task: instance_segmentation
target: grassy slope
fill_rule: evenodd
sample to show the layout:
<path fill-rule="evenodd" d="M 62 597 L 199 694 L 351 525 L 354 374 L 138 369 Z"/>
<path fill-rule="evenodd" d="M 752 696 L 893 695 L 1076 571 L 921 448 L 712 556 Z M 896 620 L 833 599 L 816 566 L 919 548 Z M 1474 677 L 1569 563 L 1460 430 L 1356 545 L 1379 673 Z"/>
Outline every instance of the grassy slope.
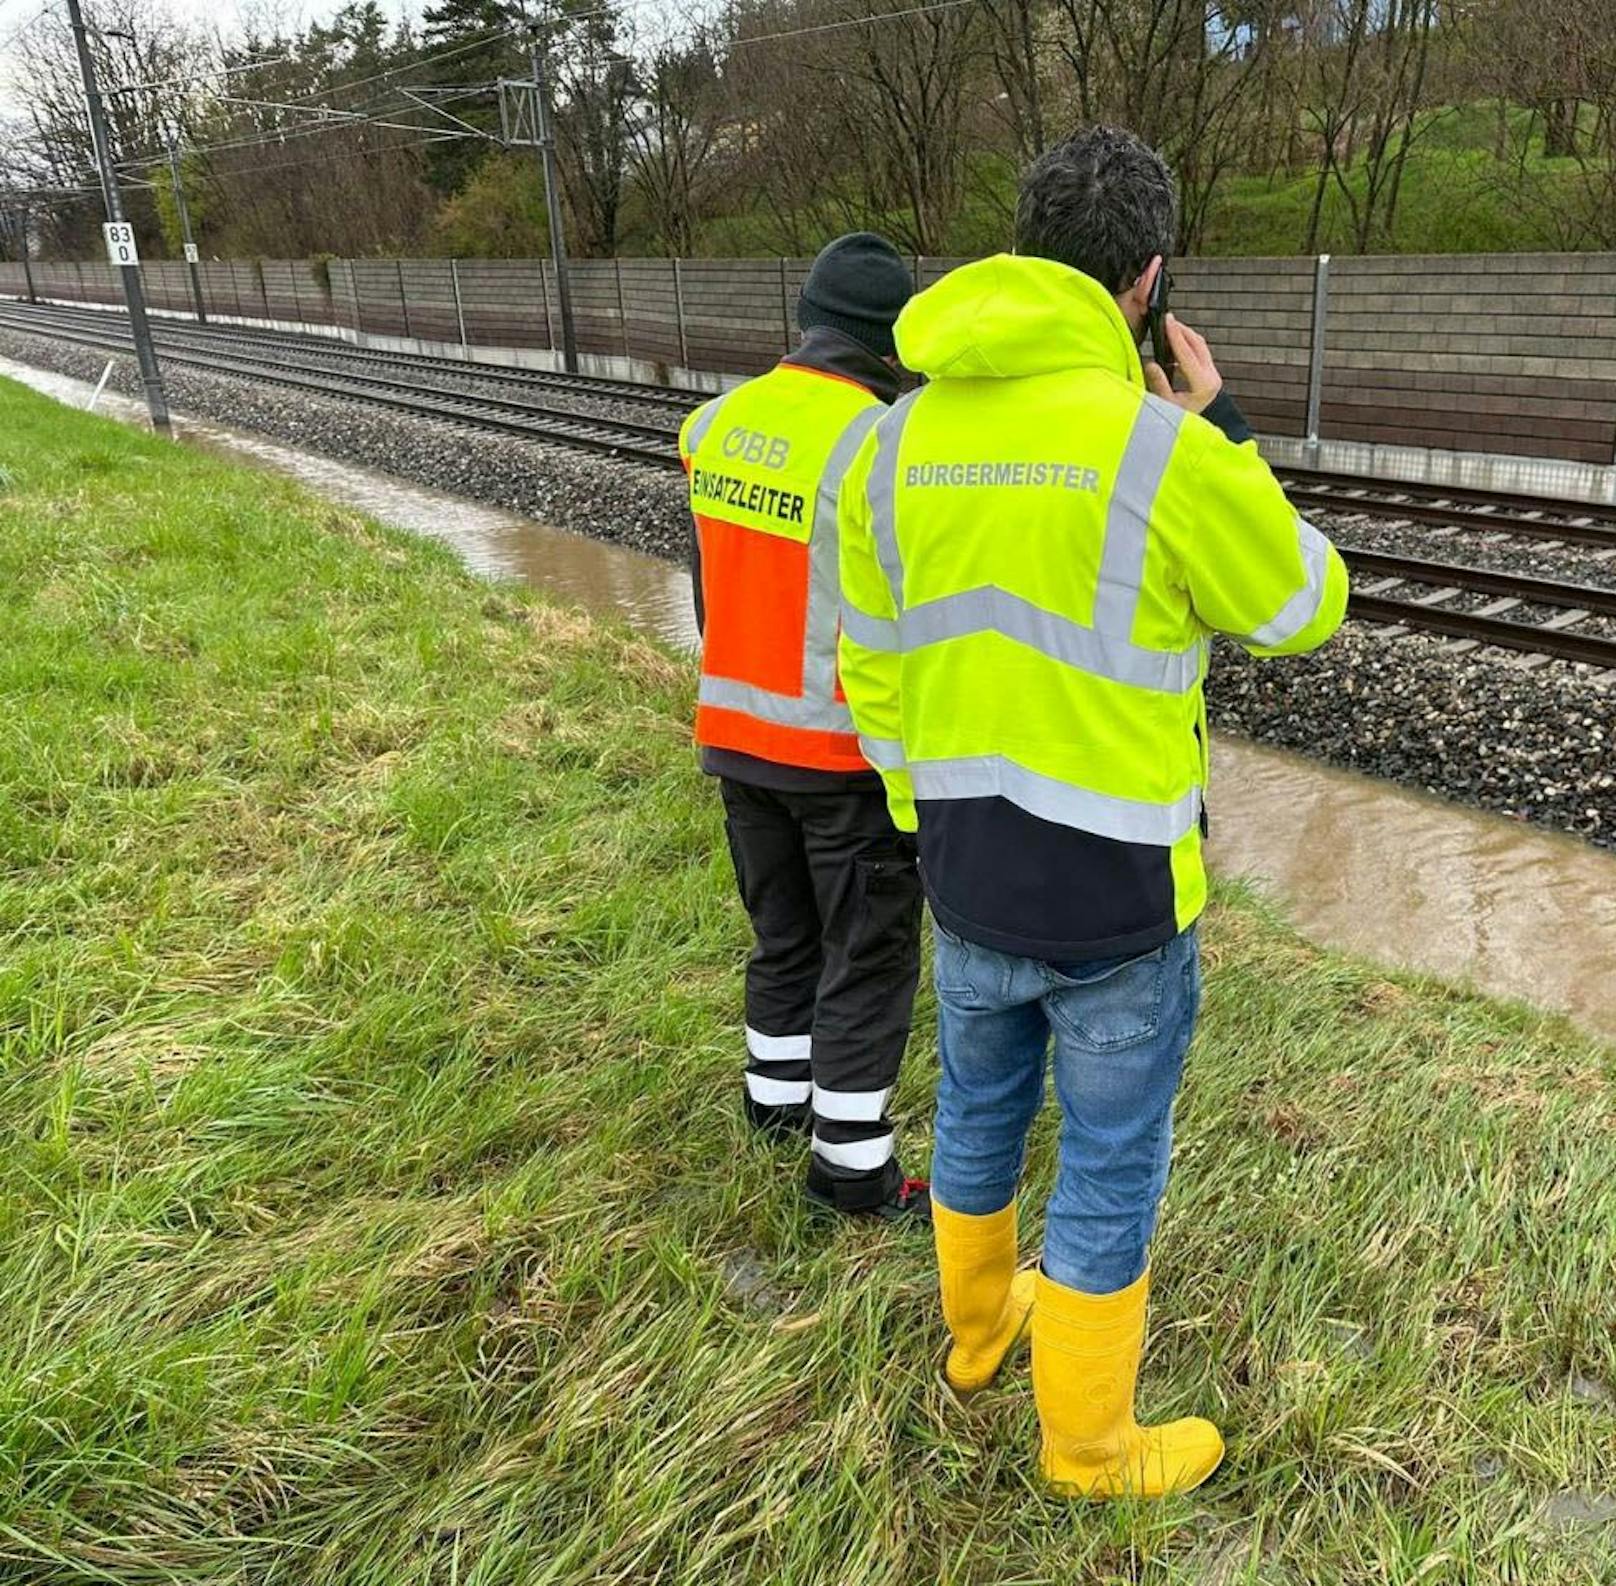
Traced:
<path fill-rule="evenodd" d="M 1205 1496 L 1145 1511 L 1073 1509 L 1036 1489 L 1024 1362 L 967 1414 L 946 1403 L 933 1378 L 941 1340 L 928 1245 L 892 1231 L 813 1225 L 798 1208 L 794 1157 L 752 1144 L 737 1121 L 739 918 L 712 795 L 690 766 L 687 667 L 651 646 L 459 572 L 445 551 L 395 537 L 273 481 L 175 450 L 0 383 L 0 586 L 4 592 L 0 911 L 0 1579 L 390 1584 L 626 1582 L 1550 1582 L 1604 1579 L 1606 1540 L 1545 1525 L 1544 1499 L 1611 1480 L 1613 1416 L 1565 1393 L 1568 1373 L 1614 1382 L 1612 1056 L 1548 1021 L 1380 974 L 1305 946 L 1245 897 L 1225 894 L 1208 921 L 1209 1008 L 1181 1110 L 1179 1164 L 1155 1258 L 1160 1298 L 1143 1399 L 1149 1410 L 1213 1408 L 1231 1436 L 1227 1472 Z M 923 1166 L 933 1057 L 928 1008 L 899 1097 L 911 1164 Z M 1044 1119 L 1029 1182 L 1047 1185 L 1053 1140 Z"/>
<path fill-rule="evenodd" d="M 1378 229 L 1369 252 L 1427 253 L 1556 250 L 1575 229 L 1561 230 L 1550 223 L 1550 211 L 1574 209 L 1587 202 L 1577 184 L 1575 160 L 1545 158 L 1540 134 L 1532 135 L 1524 111 L 1511 111 L 1511 138 L 1526 147 L 1523 175 L 1516 171 L 1517 153 L 1501 164 L 1494 155 L 1494 110 L 1488 105 L 1449 107 L 1426 114 L 1407 161 L 1392 236 Z M 1310 171 L 1294 178 L 1236 175 L 1226 179 L 1214 204 L 1200 254 L 1292 254 L 1304 248 L 1317 175 Z M 1319 245 L 1323 251 L 1356 252 L 1351 210 L 1332 179 L 1323 204 Z M 1361 160 L 1349 170 L 1349 182 L 1361 201 L 1367 183 Z"/>
<path fill-rule="evenodd" d="M 1377 227 L 1369 253 L 1548 252 L 1575 245 L 1594 246 L 1568 217 L 1583 211 L 1591 201 L 1572 159 L 1543 156 L 1541 129 L 1534 131 L 1524 110 L 1510 110 L 1512 152 L 1502 164 L 1494 157 L 1495 110 L 1487 103 L 1448 107 L 1426 113 L 1407 161 L 1392 235 Z M 1289 256 L 1304 250 L 1317 176 L 1311 169 L 1294 176 L 1230 173 L 1219 184 L 1196 255 Z M 991 252 L 1008 244 L 1016 174 L 1013 166 L 988 160 L 976 174 L 942 252 L 963 255 Z M 754 257 L 772 252 L 779 240 L 771 219 L 759 210 L 713 218 L 699 231 L 699 251 L 717 257 Z M 1323 252 L 1356 253 L 1351 209 L 1332 180 L 1325 191 L 1318 245 Z M 1348 182 L 1361 200 L 1367 182 L 1361 159 L 1348 170 Z M 870 222 L 894 230 L 893 220 Z"/>

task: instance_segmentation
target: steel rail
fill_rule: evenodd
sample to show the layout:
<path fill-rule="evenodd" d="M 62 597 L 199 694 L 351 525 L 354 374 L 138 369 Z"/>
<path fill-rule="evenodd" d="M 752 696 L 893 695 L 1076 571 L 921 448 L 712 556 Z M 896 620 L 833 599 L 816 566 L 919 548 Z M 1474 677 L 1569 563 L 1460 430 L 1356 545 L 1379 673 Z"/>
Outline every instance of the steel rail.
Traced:
<path fill-rule="evenodd" d="M 1455 488 L 1353 476 L 1313 475 L 1304 470 L 1277 467 L 1274 471 L 1297 507 L 1402 520 L 1482 532 L 1500 532 L 1526 537 L 1616 547 L 1616 507 L 1561 498 Z"/>
<path fill-rule="evenodd" d="M 153 319 L 154 333 L 162 340 L 189 340 L 198 344 L 210 341 L 245 344 L 324 355 L 337 360 L 437 371 L 453 376 L 644 404 L 653 407 L 690 409 L 714 394 L 686 388 L 595 376 L 505 366 L 477 360 L 359 347 L 342 339 L 292 332 L 265 331 L 224 324 L 197 325 L 164 317 Z M 47 323 L 53 321 L 78 324 L 123 323 L 124 316 L 118 312 L 50 305 L 24 308 L 29 315 Z M 0 300 L 0 309 L 23 307 Z"/>
<path fill-rule="evenodd" d="M 1355 571 L 1399 578 L 1411 582 L 1513 598 L 1527 604 L 1552 605 L 1585 610 L 1592 614 L 1616 616 L 1616 589 L 1568 583 L 1507 571 L 1405 557 L 1358 549 L 1345 545 L 1338 547 L 1350 568 Z"/>
<path fill-rule="evenodd" d="M 1576 633 L 1567 629 L 1554 630 L 1527 623 L 1510 622 L 1499 617 L 1453 611 L 1390 598 L 1354 594 L 1349 601 L 1349 613 L 1357 618 L 1427 631 L 1449 637 L 1616 670 L 1616 639 Z"/>
<path fill-rule="evenodd" d="M 671 469 L 679 466 L 675 432 L 667 428 L 602 419 L 510 399 L 489 398 L 320 368 L 293 359 L 171 350 L 164 355 L 171 361 L 239 378 L 251 378 L 443 421 L 587 449 Z M 1556 627 L 1453 609 L 1378 592 L 1351 594 L 1348 612 L 1357 618 L 1616 670 L 1616 639 L 1574 632 L 1570 625 Z M 1616 591 L 1493 569 L 1395 555 L 1341 546 L 1343 557 L 1354 571 L 1436 589 L 1455 589 L 1516 600 L 1526 605 L 1616 618 Z M 0 303 L 0 323 L 103 349 L 127 350 L 128 332 L 112 328 L 113 317 L 91 313 L 90 324 L 40 326 L 38 315 Z"/>
<path fill-rule="evenodd" d="M 345 376 L 326 370 L 309 373 L 303 365 L 233 355 L 229 358 L 170 350 L 166 355 L 171 362 L 239 378 L 255 378 L 324 395 L 379 405 L 419 416 L 569 445 L 671 468 L 680 467 L 675 433 L 664 428 L 608 420 L 519 402 L 438 391 L 422 396 L 419 387 L 365 377 Z M 128 335 L 58 327 L 52 334 L 78 344 L 122 352 L 129 347 Z M 0 308 L 0 323 L 15 325 L 13 317 Z"/>
<path fill-rule="evenodd" d="M 1534 509 L 1594 516 L 1616 523 L 1616 502 L 1591 501 L 1573 497 L 1456 485 L 1439 482 L 1354 474 L 1283 465 L 1275 467 L 1276 474 L 1293 479 L 1300 484 L 1312 484 L 1329 489 L 1363 489 L 1408 492 L 1419 496 L 1466 505 L 1493 505 L 1503 502 L 1518 510 Z"/>
<path fill-rule="evenodd" d="M 1443 604 L 1391 595 L 1378 588 L 1375 593 L 1350 592 L 1348 613 L 1357 618 L 1616 670 L 1616 638 L 1574 632 L 1574 622 L 1593 615 L 1616 617 L 1616 590 L 1553 581 L 1518 573 L 1364 551 L 1343 545 L 1340 552 L 1353 572 L 1378 575 L 1415 585 L 1499 596 L 1528 606 L 1549 607 L 1582 614 L 1566 624 L 1564 616 L 1549 619 L 1566 625 L 1507 620 L 1494 608 L 1480 613 L 1446 609 Z"/>

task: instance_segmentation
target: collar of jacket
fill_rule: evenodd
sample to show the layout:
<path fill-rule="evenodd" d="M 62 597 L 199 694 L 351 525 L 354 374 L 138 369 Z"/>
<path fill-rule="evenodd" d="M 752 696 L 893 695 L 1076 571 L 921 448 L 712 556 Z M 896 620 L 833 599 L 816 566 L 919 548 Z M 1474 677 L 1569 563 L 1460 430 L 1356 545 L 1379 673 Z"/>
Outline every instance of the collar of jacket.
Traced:
<path fill-rule="evenodd" d="M 799 346 L 780 360 L 782 365 L 809 369 L 855 382 L 889 405 L 896 400 L 901 387 L 898 372 L 858 342 L 838 331 L 817 325 L 805 333 Z"/>
<path fill-rule="evenodd" d="M 1113 296 L 1095 280 L 1067 266 L 1048 260 L 1002 254 L 961 266 L 908 302 L 895 325 L 895 337 L 902 363 L 932 379 L 1022 377 L 1079 368 L 1102 368 L 1143 388 L 1143 372 L 1135 338 Z"/>

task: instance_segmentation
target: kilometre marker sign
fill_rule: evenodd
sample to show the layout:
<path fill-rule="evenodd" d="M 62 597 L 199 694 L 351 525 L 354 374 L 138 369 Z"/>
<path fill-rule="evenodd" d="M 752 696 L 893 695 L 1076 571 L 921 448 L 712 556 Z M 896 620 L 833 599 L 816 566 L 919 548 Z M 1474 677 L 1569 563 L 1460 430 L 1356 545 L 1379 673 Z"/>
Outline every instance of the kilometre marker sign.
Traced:
<path fill-rule="evenodd" d="M 114 268 L 139 264 L 133 224 L 125 222 L 106 222 L 102 226 L 109 259 Z"/>

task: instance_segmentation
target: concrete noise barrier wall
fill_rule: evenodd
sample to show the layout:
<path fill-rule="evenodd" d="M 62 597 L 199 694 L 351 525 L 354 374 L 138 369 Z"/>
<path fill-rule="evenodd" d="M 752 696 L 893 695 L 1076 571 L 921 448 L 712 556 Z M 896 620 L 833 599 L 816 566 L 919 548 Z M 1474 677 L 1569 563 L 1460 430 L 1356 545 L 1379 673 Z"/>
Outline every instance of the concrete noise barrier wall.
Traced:
<path fill-rule="evenodd" d="M 1260 431 L 1273 436 L 1428 447 L 1602 464 L 1616 462 L 1616 256 L 1604 254 L 1293 258 L 1212 258 L 1175 261 L 1175 305 L 1210 341 L 1228 383 Z M 199 270 L 209 318 L 305 327 L 362 341 L 413 342 L 454 353 L 544 362 L 560 341 L 554 273 L 548 260 L 331 259 L 203 262 Z M 579 347 L 588 367 L 621 369 L 620 359 L 646 377 L 711 383 L 764 370 L 795 340 L 794 303 L 809 260 L 624 258 L 573 261 L 571 278 Z M 0 262 L 0 296 L 114 306 L 120 301 L 116 274 L 103 262 Z M 150 306 L 182 316 L 192 313 L 189 274 L 181 261 L 153 261 L 142 266 Z M 916 284 L 929 285 L 964 260 L 916 258 Z"/>

